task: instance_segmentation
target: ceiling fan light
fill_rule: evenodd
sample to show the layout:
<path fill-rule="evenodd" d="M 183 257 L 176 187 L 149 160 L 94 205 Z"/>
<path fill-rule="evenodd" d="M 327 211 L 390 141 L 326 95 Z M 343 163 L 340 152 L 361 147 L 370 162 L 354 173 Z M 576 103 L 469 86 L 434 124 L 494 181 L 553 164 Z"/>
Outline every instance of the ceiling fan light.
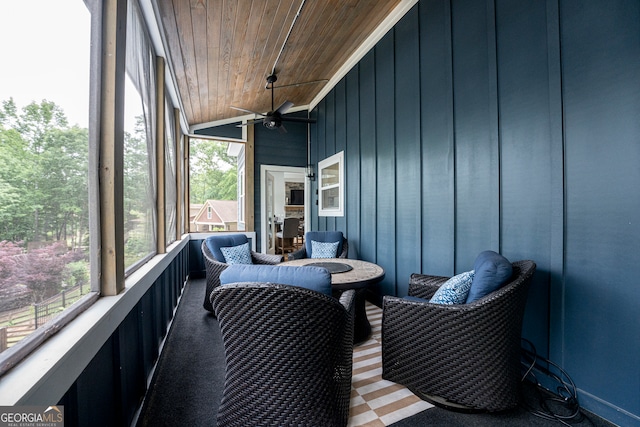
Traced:
<path fill-rule="evenodd" d="M 265 118 L 265 121 L 264 119 L 263 124 L 266 128 L 271 129 L 275 129 L 279 127 L 281 123 L 277 120 L 275 118 L 271 118 L 269 119 Z"/>

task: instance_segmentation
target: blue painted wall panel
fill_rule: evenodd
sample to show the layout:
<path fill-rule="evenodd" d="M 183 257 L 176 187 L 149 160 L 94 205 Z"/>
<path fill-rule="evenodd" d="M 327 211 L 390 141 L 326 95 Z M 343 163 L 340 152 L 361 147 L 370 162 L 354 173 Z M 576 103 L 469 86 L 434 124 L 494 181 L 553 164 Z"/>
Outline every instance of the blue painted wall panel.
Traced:
<path fill-rule="evenodd" d="M 549 288 L 551 269 L 548 256 L 540 257 L 550 249 L 553 225 L 550 220 L 552 211 L 552 186 L 562 186 L 562 174 L 552 175 L 557 182 L 552 181 L 551 158 L 553 145 L 559 145 L 561 150 L 562 134 L 552 135 L 549 111 L 550 99 L 547 48 L 547 16 L 545 2 L 527 4 L 503 0 L 497 3 L 497 57 L 499 70 L 498 93 L 500 116 L 501 177 L 500 181 L 501 209 L 501 251 L 515 259 L 536 259 L 538 271 L 529 296 L 526 327 L 523 336 L 533 342 L 539 354 L 548 356 L 549 304 Z M 563 218 L 559 216 L 554 219 L 561 222 Z"/>
<path fill-rule="evenodd" d="M 396 197 L 395 238 L 396 278 L 389 277 L 397 283 L 396 294 L 403 296 L 407 295 L 410 275 L 421 270 L 422 235 L 421 230 L 421 163 L 420 128 L 420 97 L 415 95 L 420 84 L 419 51 L 419 38 L 415 37 L 419 24 L 418 8 L 414 8 L 396 25 L 394 45 L 395 53 L 395 156 L 396 170 L 395 189 Z"/>
<path fill-rule="evenodd" d="M 449 276 L 453 275 L 455 250 L 454 238 L 455 202 L 453 104 L 453 86 L 450 5 L 449 1 L 433 0 L 422 3 L 419 8 L 420 72 L 420 88 L 422 185 L 422 237 L 421 241 L 422 259 L 422 270 L 436 275 Z"/>
<path fill-rule="evenodd" d="M 132 310 L 118 328 L 118 345 L 117 345 L 119 365 L 119 386 L 120 392 L 118 396 L 121 401 L 121 405 L 123 413 L 124 424 L 130 425 L 138 408 L 137 403 L 141 396 L 144 396 L 146 389 L 146 381 L 142 345 L 142 339 L 140 327 L 139 308 L 140 302 L 137 306 L 133 311 Z"/>
<path fill-rule="evenodd" d="M 478 252 L 488 248 L 500 251 L 511 260 L 530 258 L 538 263 L 525 315 L 524 336 L 533 340 L 540 352 L 565 368 L 578 385 L 582 406 L 621 425 L 640 425 L 640 368 L 634 360 L 640 349 L 640 327 L 636 319 L 640 298 L 635 278 L 639 275 L 640 213 L 640 167 L 640 2 L 621 0 L 609 2 L 504 0 L 422 0 L 347 76 L 345 97 L 339 87 L 331 96 L 335 116 L 334 135 L 346 134 L 347 165 L 347 172 L 347 230 L 354 237 L 351 255 L 383 265 L 388 276 L 376 292 L 403 294 L 405 276 L 419 253 L 421 272 L 448 275 L 470 268 Z M 312 153 L 330 149 L 341 137 L 327 141 L 323 129 L 313 130 Z M 415 238 L 407 240 L 409 209 L 419 210 Z M 415 182 L 416 165 L 420 171 L 419 186 L 402 184 Z M 323 100 L 315 110 L 324 115 Z M 346 105 L 346 119 L 342 119 L 343 101 Z"/>
<path fill-rule="evenodd" d="M 140 322 L 139 326 L 141 330 L 142 357 L 144 372 L 144 378 L 148 377 L 152 370 L 159 354 L 160 337 L 153 321 L 156 308 L 153 304 L 153 290 L 149 289 L 142 298 L 139 304 Z"/>
<path fill-rule="evenodd" d="M 235 124 L 226 124 L 228 125 L 223 125 L 201 129 L 193 131 L 195 135 L 204 135 L 213 137 L 230 138 L 241 140 L 242 138 L 242 129 Z"/>
<path fill-rule="evenodd" d="M 379 42 L 375 49 L 376 85 L 376 105 L 374 126 L 376 131 L 377 173 L 375 182 L 376 192 L 376 203 L 377 221 L 375 230 L 379 243 L 376 248 L 377 263 L 383 267 L 386 274 L 384 279 L 373 287 L 378 294 L 396 294 L 396 288 L 396 232 L 396 201 L 395 184 L 396 180 L 395 159 L 395 103 L 394 86 L 395 79 L 394 60 L 394 33 L 390 32 Z"/>
<path fill-rule="evenodd" d="M 497 168 L 499 152 L 498 142 L 496 137 L 497 123 L 494 117 L 492 97 L 497 95 L 491 91 L 496 78 L 494 65 L 490 61 L 490 57 L 495 55 L 495 39 L 490 38 L 489 29 L 493 18 L 489 12 L 486 2 L 474 0 L 452 2 L 453 85 L 454 97 L 456 233 L 455 273 L 472 270 L 474 259 L 480 251 L 491 249 L 499 252 L 498 225 L 494 212 L 497 208 L 498 188 Z"/>
<path fill-rule="evenodd" d="M 562 54 L 563 66 L 563 95 L 565 114 L 566 238 L 565 302 L 562 317 L 564 325 L 564 349 L 553 349 L 553 358 L 561 358 L 582 389 L 633 413 L 640 414 L 640 376 L 636 357 L 640 352 L 640 328 L 638 320 L 640 294 L 636 285 L 640 270 L 640 193 L 637 188 L 640 181 L 640 21 L 640 2 L 614 1 L 604 3 L 568 1 L 560 4 Z M 605 370 L 593 369 L 594 362 L 610 368 Z"/>
<path fill-rule="evenodd" d="M 349 258 L 360 259 L 358 250 L 361 246 L 361 231 L 360 227 L 361 207 L 361 192 L 360 137 L 360 128 L 359 79 L 359 74 L 357 66 L 346 77 L 346 108 L 344 121 L 346 125 L 345 144 L 345 198 L 349 203 L 349 208 L 345 211 L 346 225 L 346 234 L 349 241 Z"/>
<path fill-rule="evenodd" d="M 335 149 L 335 153 L 344 152 L 346 147 L 346 132 L 347 128 L 343 124 L 347 122 L 346 113 L 346 80 L 342 79 L 336 86 L 334 90 L 335 96 L 335 121 L 334 125 Z M 334 229 L 345 232 L 347 231 L 347 215 L 334 218 Z M 346 178 L 348 172 L 348 168 L 345 163 L 344 173 Z"/>
<path fill-rule="evenodd" d="M 327 100 L 325 99 L 320 104 L 317 109 L 317 135 L 319 141 L 325 141 L 328 139 L 326 135 L 327 109 Z M 318 192 L 318 180 L 316 180 L 315 185 L 315 192 L 314 190 L 316 201 L 314 207 L 314 215 L 312 218 L 312 230 L 326 230 L 327 228 L 326 217 L 318 217 L 318 201 L 319 197 Z M 316 168 L 317 174 L 319 174 L 319 170 L 317 168 L 318 162 L 325 158 L 327 150 L 326 144 L 319 144 L 312 151 L 312 163 Z"/>
<path fill-rule="evenodd" d="M 358 121 L 360 132 L 360 163 L 361 175 L 359 183 L 361 212 L 360 216 L 361 230 L 360 238 L 361 244 L 355 250 L 360 253 L 363 260 L 377 262 L 377 253 L 378 239 L 376 231 L 376 225 L 378 221 L 377 202 L 377 193 L 375 184 L 378 173 L 376 160 L 378 156 L 376 148 L 375 117 L 376 94 L 375 89 L 375 55 L 372 51 L 362 59 L 359 66 L 359 76 L 360 90 L 359 97 L 360 115 L 355 117 Z M 345 206 L 348 213 L 351 209 L 351 199 L 347 199 Z M 351 181 L 346 186 L 354 186 Z M 350 158 L 350 163 L 355 160 Z"/>
<path fill-rule="evenodd" d="M 328 157 L 333 156 L 336 152 L 336 139 L 335 141 L 336 127 L 335 94 L 337 92 L 334 90 L 325 97 L 325 140 L 324 149 L 318 160 L 321 161 Z M 336 230 L 336 218 L 329 216 L 320 217 L 319 224 L 320 229 L 333 231 Z"/>
<path fill-rule="evenodd" d="M 173 299 L 169 296 L 177 291 L 180 292 L 188 274 L 189 249 L 187 245 L 169 264 L 167 268 L 151 286 L 103 345 L 59 402 L 65 406 L 65 426 L 103 426 L 130 425 L 147 389 L 147 381 L 151 366 L 157 357 L 161 338 L 166 332 L 167 315 L 165 311 L 165 301 Z M 181 271 L 177 277 L 173 272 Z"/>

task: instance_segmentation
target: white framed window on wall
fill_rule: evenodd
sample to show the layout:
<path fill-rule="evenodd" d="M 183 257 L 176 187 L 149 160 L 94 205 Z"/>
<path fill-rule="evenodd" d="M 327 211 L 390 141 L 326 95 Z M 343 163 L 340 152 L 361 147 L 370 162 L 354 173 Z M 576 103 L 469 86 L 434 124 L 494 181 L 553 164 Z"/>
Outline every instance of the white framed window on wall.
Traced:
<path fill-rule="evenodd" d="M 336 216 L 334 217 L 344 216 L 344 152 L 342 151 L 323 160 L 318 163 L 318 173 L 319 177 L 318 186 L 318 198 L 319 216 Z"/>

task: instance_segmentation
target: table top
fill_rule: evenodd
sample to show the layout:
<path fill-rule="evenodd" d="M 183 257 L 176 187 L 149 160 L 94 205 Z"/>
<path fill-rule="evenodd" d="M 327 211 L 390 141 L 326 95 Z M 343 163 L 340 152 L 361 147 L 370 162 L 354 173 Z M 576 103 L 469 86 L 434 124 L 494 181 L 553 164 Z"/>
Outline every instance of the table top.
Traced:
<path fill-rule="evenodd" d="M 352 289 L 364 287 L 382 280 L 385 274 L 384 269 L 376 264 L 360 260 L 337 258 L 317 259 L 319 258 L 305 258 L 294 260 L 281 263 L 280 265 L 297 266 L 303 266 L 314 263 L 330 263 L 332 262 L 352 266 L 351 270 L 341 273 L 337 273 L 331 274 L 332 288 L 340 290 Z"/>

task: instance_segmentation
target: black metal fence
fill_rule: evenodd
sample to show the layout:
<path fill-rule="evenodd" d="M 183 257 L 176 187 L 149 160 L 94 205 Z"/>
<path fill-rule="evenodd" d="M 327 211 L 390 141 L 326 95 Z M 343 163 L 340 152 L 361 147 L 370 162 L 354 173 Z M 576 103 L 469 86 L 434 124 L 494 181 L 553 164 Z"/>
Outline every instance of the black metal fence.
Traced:
<path fill-rule="evenodd" d="M 86 284 L 72 287 L 40 303 L 3 313 L 0 317 L 0 353 L 15 344 L 52 319 L 63 312 L 65 308 L 73 304 L 84 295 L 90 292 L 90 285 Z"/>
<path fill-rule="evenodd" d="M 72 304 L 80 298 L 84 294 L 89 292 L 89 285 L 84 285 L 79 285 L 64 291 L 40 303 L 34 304 L 35 320 L 35 327 L 36 329 L 55 317 L 63 311 L 68 306 Z"/>

